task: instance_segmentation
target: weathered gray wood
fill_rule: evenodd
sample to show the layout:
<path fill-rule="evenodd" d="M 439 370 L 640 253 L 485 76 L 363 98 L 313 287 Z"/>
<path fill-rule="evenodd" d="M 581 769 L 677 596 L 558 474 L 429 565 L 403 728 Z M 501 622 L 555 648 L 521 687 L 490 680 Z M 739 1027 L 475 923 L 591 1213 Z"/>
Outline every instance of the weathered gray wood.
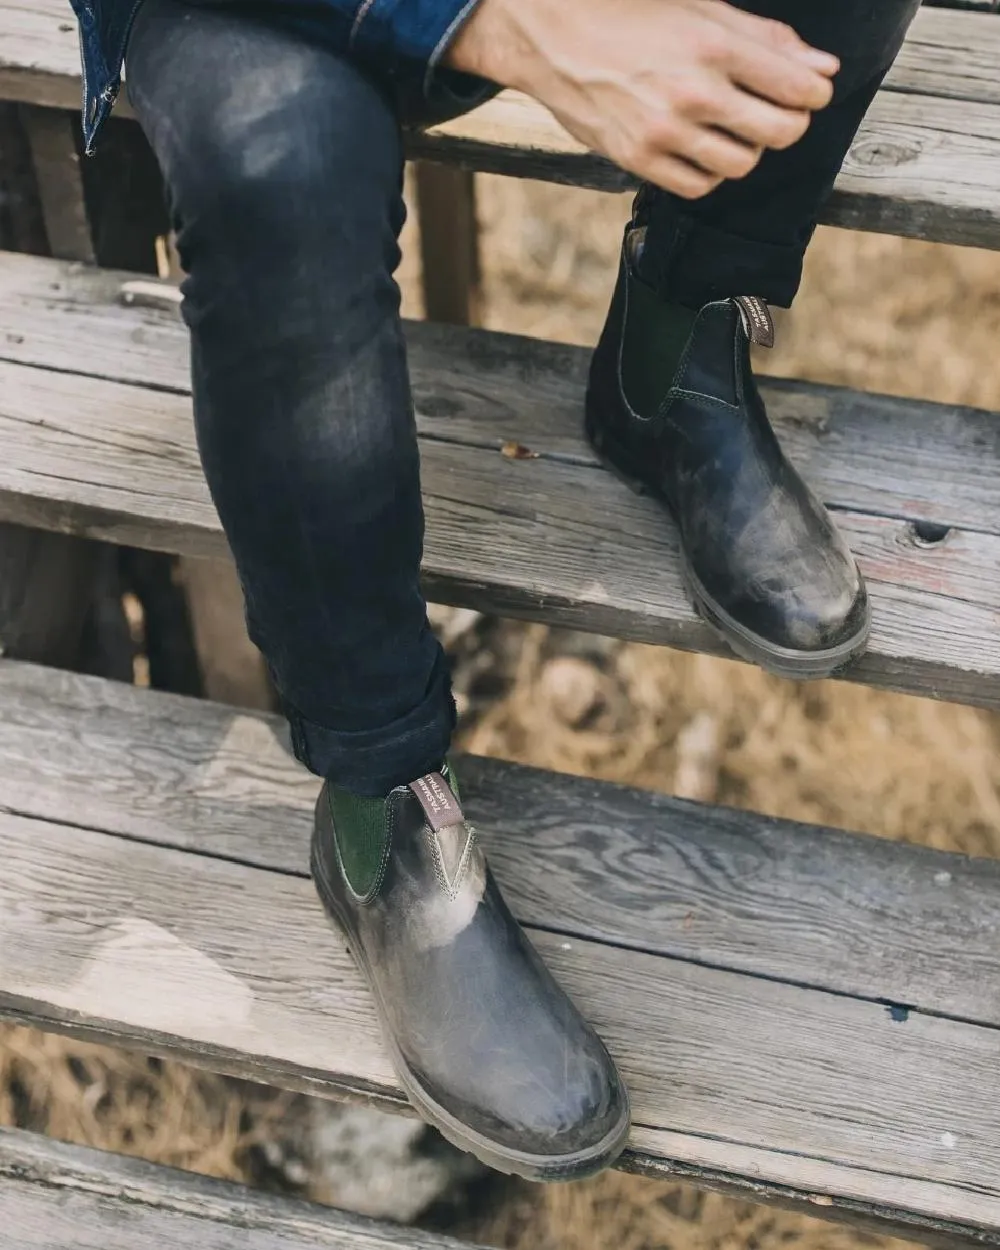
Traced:
<path fill-rule="evenodd" d="M 21 114 L 30 146 L 50 250 L 55 258 L 96 264 L 96 257 L 85 200 L 83 181 L 74 133 L 75 119 L 63 113 L 35 106 L 23 106 Z"/>
<path fill-rule="evenodd" d="M 932 8 L 940 8 L 954 10 L 967 10 L 986 13 L 997 13 L 1000 9 L 1000 0 L 923 0 L 924 4 Z"/>
<path fill-rule="evenodd" d="M 84 659 L 109 675 L 116 670 L 111 656 L 103 653 L 107 634 L 95 629 L 100 606 L 99 554 L 96 544 L 66 535 L 36 532 L 14 525 L 0 525 L 0 650 L 8 655 L 71 667 Z M 70 119 L 66 114 L 23 105 L 16 116 L 7 117 L 0 139 L 0 155 L 11 162 L 0 188 L 14 191 L 11 239 L 2 242 L 40 252 L 49 251 L 64 259 L 94 261 Z"/>
<path fill-rule="evenodd" d="M 248 637 L 245 623 L 243 594 L 232 561 L 189 558 L 181 561 L 181 575 L 191 614 L 191 619 L 204 693 L 207 698 L 240 707 L 270 710 L 276 706 L 275 695 L 263 657 Z"/>
<path fill-rule="evenodd" d="M 720 651 L 720 644 L 689 607 L 682 585 L 674 529 L 652 500 L 635 497 L 602 469 L 545 459 L 514 462 L 491 450 L 424 438 L 421 447 L 428 530 L 424 560 L 424 584 L 431 599 L 688 649 Z M 7 456 L 0 468 L 0 516 L 15 522 L 191 555 L 222 556 L 227 547 L 198 466 L 186 397 L 0 363 L 0 436 Z M 995 610 L 976 599 L 977 589 L 990 586 L 988 571 L 1000 564 L 1000 539 L 992 535 L 952 533 L 967 553 L 980 552 L 983 570 L 962 578 L 959 566 L 950 579 L 956 598 L 922 586 L 914 575 L 919 555 L 907 522 L 893 522 L 899 537 L 886 539 L 884 519 L 855 514 L 842 517 L 851 532 L 868 527 L 882 563 L 869 569 L 876 624 L 868 654 L 849 674 L 851 679 L 988 706 L 1000 706 L 1000 643 Z M 897 544 L 906 555 L 896 575 L 891 557 Z"/>
<path fill-rule="evenodd" d="M 0 884 L 0 1014 L 10 1018 L 151 1050 L 247 1077 L 338 1096 L 399 1103 L 399 1090 L 380 1044 L 370 999 L 339 938 L 332 935 L 308 880 L 129 841 L 90 830 L 0 814 L 5 869 Z M 1000 1229 L 1000 1101 L 989 1095 L 996 1081 L 998 1030 L 913 1012 L 899 1025 L 877 1004 L 532 929 L 531 938 L 607 1039 L 630 1086 L 637 1125 L 726 1142 L 765 1169 L 769 1152 L 795 1157 L 798 1172 L 822 1176 L 825 1162 L 863 1174 L 884 1206 Z"/>
<path fill-rule="evenodd" d="M 959 244 L 996 248 L 1000 239 L 1000 111 L 994 104 L 885 91 L 875 101 L 844 164 L 834 190 L 820 214 L 826 224 Z M 584 186 L 607 191 L 624 191 L 636 185 L 634 177 L 576 143 L 542 107 L 525 97 L 506 93 L 470 114 L 429 131 L 411 134 L 408 151 L 413 158 L 442 160 L 481 171 Z"/>
<path fill-rule="evenodd" d="M 21 1250 L 273 1250 L 462 1250 L 461 1243 L 414 1229 L 368 1219 L 334 1209 L 267 1193 L 126 1157 L 56 1142 L 37 1135 L 0 1127 L 0 1220 Z"/>
<path fill-rule="evenodd" d="M 811 860 L 823 833 L 483 761 L 465 760 L 462 773 L 473 816 L 482 822 L 507 890 L 522 916 L 543 908 L 547 933 L 534 936 L 621 1052 L 638 1101 L 631 1167 L 817 1211 L 948 1243 L 997 1242 L 994 1191 L 979 1192 L 980 1132 L 996 1147 L 996 1125 L 968 1121 L 965 1090 L 975 1084 L 975 1105 L 991 1108 L 997 1032 L 913 1014 L 898 1025 L 877 1005 L 627 951 L 609 951 L 589 942 L 595 913 L 611 918 L 610 940 L 661 930 L 711 948 L 721 935 L 727 958 L 740 963 L 739 943 L 772 908 L 770 889 L 786 889 L 794 920 L 760 941 L 758 953 L 780 960 L 818 925 L 817 962 L 834 963 L 854 924 L 873 935 L 852 952 L 874 969 L 888 934 L 915 945 L 909 963 L 926 971 L 925 940 L 945 984 L 949 948 L 960 970 L 959 942 L 919 934 L 922 921 L 937 925 L 935 895 L 950 893 L 938 874 L 954 869 L 951 907 L 961 929 L 981 917 L 967 944 L 986 953 L 996 908 L 992 865 L 980 881 L 961 860 L 895 844 L 848 838 L 828 852 L 847 865 L 854 885 L 846 898 Z M 10 663 L 0 666 L 6 735 L 0 738 L 0 811 L 27 800 L 47 819 L 0 818 L 7 896 L 0 904 L 0 982 L 5 1015 L 186 1057 L 225 1070 L 307 1089 L 397 1103 L 358 981 L 319 917 L 303 872 L 309 807 L 316 783 L 291 765 L 276 744 L 276 721 Z M 947 1182 L 884 1170 L 884 1138 L 935 1170 L 955 1164 Z M 148 836 L 194 847 L 200 855 L 132 843 Z M 281 871 L 219 861 L 218 855 L 274 860 Z M 870 901 L 895 889 L 899 908 L 871 915 Z M 554 873 L 560 898 L 537 900 L 536 887 Z M 842 906 L 852 920 L 831 928 L 822 913 Z M 867 864 L 855 872 L 850 844 L 866 852 Z M 790 861 L 799 879 L 772 880 Z M 635 914 L 620 899 L 630 894 L 640 901 Z"/>
<path fill-rule="evenodd" d="M 793 458 L 833 506 L 1000 535 L 1000 423 L 994 413 L 790 381 L 763 380 L 769 412 Z M 579 413 L 589 359 L 588 350 L 527 338 L 409 323 L 410 362 L 419 429 L 424 436 L 498 451 L 508 439 L 527 445 L 541 456 L 587 466 L 598 463 L 582 435 Z M 73 267 L 8 253 L 0 256 L 0 359 L 189 395 L 190 388 L 188 335 L 173 301 L 163 307 L 122 304 L 121 292 L 135 275 Z"/>
<path fill-rule="evenodd" d="M 926 6 L 917 16 L 896 62 L 889 74 L 885 86 L 889 90 L 989 103 L 1000 103 L 1000 79 L 996 70 L 1000 62 L 1000 30 L 981 15 L 957 14 L 954 9 Z"/>
<path fill-rule="evenodd" d="M 1000 139 L 994 67 L 1000 40 L 995 23 L 987 13 L 921 11 L 899 66 L 868 117 L 822 219 L 834 224 L 988 247 L 1000 246 Z M 473 113 L 429 132 L 410 136 L 409 154 L 483 170 L 616 190 L 632 185 L 630 177 L 570 139 L 542 108 L 507 93 Z M 0 7 L 0 97 L 69 109 L 79 107 L 79 66 L 75 36 L 60 0 L 2 0 Z"/>
<path fill-rule="evenodd" d="M 713 635 L 693 616 L 682 589 L 673 529 L 653 503 L 633 496 L 597 466 L 579 431 L 585 351 L 477 332 L 416 325 L 410 327 L 412 373 L 421 436 L 428 531 L 424 572 L 429 594 L 444 601 L 688 648 L 719 649 Z M 225 543 L 198 464 L 189 411 L 186 337 L 175 311 L 122 305 L 118 298 L 124 277 L 6 256 L 0 264 L 0 431 L 6 455 L 0 467 L 0 514 L 7 520 L 196 555 L 224 556 Z M 870 653 L 852 673 L 856 679 L 995 707 L 1000 701 L 1000 645 L 992 570 L 1000 564 L 999 422 L 985 413 L 861 396 L 852 392 L 782 383 L 767 392 L 783 439 L 853 537 L 872 583 L 877 622 Z M 913 527 L 929 521 L 953 527 L 945 543 L 924 546 Z M 512 437 L 538 453 L 538 460 L 512 461 L 498 453 Z"/>
<path fill-rule="evenodd" d="M 516 912 L 524 921 L 556 931 L 874 1000 L 883 1000 L 1000 1027 L 1000 864 L 698 804 L 470 756 L 461 763 L 463 793 Z M 307 872 L 312 810 L 318 785 L 289 755 L 281 720 L 20 664 L 0 664 L 0 809 L 27 817 L 100 829 L 126 837 L 300 876 Z"/>
<path fill-rule="evenodd" d="M 906 1179 L 898 1182 L 899 1207 L 887 1209 L 876 1196 L 878 1181 L 873 1187 L 871 1175 L 824 1162 L 819 1170 L 811 1160 L 783 1156 L 757 1149 L 753 1157 L 731 1143 L 639 1126 L 632 1129 L 632 1150 L 619 1163 L 621 1170 L 657 1178 L 679 1181 L 751 1202 L 772 1205 L 801 1214 L 844 1223 L 864 1232 L 904 1237 L 935 1247 L 979 1247 L 1000 1244 L 997 1231 L 923 1212 L 916 1218 L 909 1207 L 911 1185 Z M 831 1195 L 825 1191 L 835 1177 L 838 1193 Z M 762 1156 L 767 1158 L 766 1179 L 758 1162 Z"/>

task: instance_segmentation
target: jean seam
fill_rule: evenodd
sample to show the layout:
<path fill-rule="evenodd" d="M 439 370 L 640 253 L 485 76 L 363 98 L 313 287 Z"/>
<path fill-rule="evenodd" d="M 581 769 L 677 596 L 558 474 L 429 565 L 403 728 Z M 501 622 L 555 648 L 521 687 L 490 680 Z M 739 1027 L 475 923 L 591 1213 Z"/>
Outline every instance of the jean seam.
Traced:
<path fill-rule="evenodd" d="M 348 38 L 348 51 L 353 51 L 357 39 L 363 22 L 369 13 L 376 0 L 363 0 L 355 15 Z"/>
<path fill-rule="evenodd" d="M 429 95 L 433 78 L 442 57 L 460 28 L 482 0 L 467 0 L 449 24 L 433 49 L 428 60 L 423 82 L 422 90 L 425 97 Z"/>

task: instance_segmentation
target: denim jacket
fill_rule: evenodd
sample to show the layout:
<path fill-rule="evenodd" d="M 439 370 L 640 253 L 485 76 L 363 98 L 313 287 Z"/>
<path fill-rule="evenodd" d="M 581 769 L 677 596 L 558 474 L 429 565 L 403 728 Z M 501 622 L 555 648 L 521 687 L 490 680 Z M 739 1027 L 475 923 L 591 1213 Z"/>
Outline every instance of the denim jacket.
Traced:
<path fill-rule="evenodd" d="M 299 0 L 270 0 L 272 14 L 279 19 L 287 18 L 288 24 L 316 31 L 335 48 L 349 53 L 382 74 L 428 90 L 438 62 L 465 18 L 471 13 L 479 0 L 324 0 L 306 5 Z M 92 151 L 96 134 L 115 103 L 119 90 L 125 49 L 130 29 L 141 0 L 71 0 L 80 25 L 84 81 L 83 128 L 87 151 Z"/>

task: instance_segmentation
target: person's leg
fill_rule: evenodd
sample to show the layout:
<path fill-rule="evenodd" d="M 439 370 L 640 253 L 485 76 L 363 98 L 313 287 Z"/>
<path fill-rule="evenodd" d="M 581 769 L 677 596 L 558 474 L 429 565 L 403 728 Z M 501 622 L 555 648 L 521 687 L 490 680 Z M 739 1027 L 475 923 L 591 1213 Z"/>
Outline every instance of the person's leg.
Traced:
<path fill-rule="evenodd" d="M 454 1141 L 494 1166 L 536 1179 L 570 1179 L 607 1165 L 622 1151 L 629 1128 L 628 1097 L 602 1043 L 550 976 L 504 903 L 462 809 L 454 774 L 444 761 L 454 717 L 441 650 L 428 628 L 418 581 L 422 526 L 416 439 L 393 272 L 402 217 L 400 134 L 388 99 L 355 66 L 300 35 L 262 22 L 263 7 L 193 7 L 179 0 L 145 0 L 127 55 L 130 96 L 167 178 L 185 268 L 184 315 L 191 330 L 196 418 L 203 463 L 246 590 L 248 620 L 287 702 L 300 758 L 327 777 L 318 801 L 310 865 L 319 895 L 368 979 L 398 1077 L 420 1113 Z"/>
<path fill-rule="evenodd" d="M 824 508 L 785 457 L 770 427 L 750 366 L 749 342 L 770 343 L 774 335 L 766 302 L 790 303 L 799 284 L 803 257 L 818 215 L 868 105 L 901 45 L 918 0 L 743 0 L 741 7 L 794 26 L 809 44 L 838 54 L 842 64 L 831 105 L 814 117 L 805 136 L 789 150 L 767 153 L 748 178 L 726 183 L 701 201 L 686 202 L 648 185 L 641 188 L 626 232 L 615 295 L 591 368 L 586 424 L 594 448 L 614 468 L 664 503 L 678 524 L 687 583 L 696 608 L 737 653 L 783 676 L 822 677 L 843 667 L 864 650 L 870 629 L 870 608 L 857 564 Z"/>
<path fill-rule="evenodd" d="M 313 770 L 358 793 L 376 795 L 442 765 L 454 719 L 446 661 L 428 623 L 418 578 L 423 529 L 416 437 L 394 275 L 404 210 L 401 194 L 402 159 L 397 120 L 375 85 L 330 52 L 226 11 L 149 0 L 140 11 L 129 48 L 128 83 L 133 105 L 161 164 L 170 195 L 185 280 L 183 312 L 191 333 L 196 426 L 204 469 L 239 570 L 251 635 L 266 657 L 290 717 L 296 752 Z"/>
<path fill-rule="evenodd" d="M 814 116 L 805 137 L 788 150 L 766 152 L 755 170 L 744 179 L 727 182 L 701 201 L 685 201 L 646 185 L 639 196 L 638 216 L 648 227 L 639 271 L 644 279 L 674 300 L 696 309 L 712 300 L 748 293 L 784 307 L 791 303 L 801 278 L 802 260 L 820 211 L 873 97 L 898 52 L 920 0 L 766 0 L 739 0 L 738 7 L 792 25 L 809 44 L 834 53 L 842 60 L 831 105 Z"/>

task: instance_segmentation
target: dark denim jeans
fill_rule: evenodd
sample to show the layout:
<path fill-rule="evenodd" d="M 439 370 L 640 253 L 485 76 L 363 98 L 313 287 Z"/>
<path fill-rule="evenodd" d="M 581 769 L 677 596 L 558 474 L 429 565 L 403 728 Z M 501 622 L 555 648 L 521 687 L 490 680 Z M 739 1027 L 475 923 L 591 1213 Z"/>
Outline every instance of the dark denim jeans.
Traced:
<path fill-rule="evenodd" d="M 251 635 L 266 657 L 289 713 L 297 754 L 310 768 L 359 793 L 377 794 L 440 766 L 455 722 L 446 660 L 428 624 L 418 578 L 423 532 L 418 455 L 394 272 L 404 215 L 398 104 L 388 90 L 322 44 L 265 23 L 266 4 L 206 6 L 175 0 L 145 0 L 132 34 L 127 63 L 128 94 L 165 174 L 186 273 L 183 313 L 191 331 L 195 419 L 204 469 L 241 576 Z M 757 0 L 744 6 L 793 20 L 808 39 L 841 55 L 844 66 L 837 100 L 795 149 L 767 157 L 752 176 L 694 205 L 654 192 L 648 253 L 675 293 L 700 301 L 703 294 L 756 293 L 781 303 L 792 298 L 816 214 L 875 89 L 898 47 L 917 0 Z"/>
<path fill-rule="evenodd" d="M 645 278 L 680 302 L 694 307 L 735 294 L 750 293 L 786 308 L 792 301 L 800 283 L 803 257 L 814 230 L 819 209 L 831 189 L 860 123 L 901 45 L 921 0 L 733 0 L 737 7 L 792 25 L 808 43 L 836 54 L 842 60 L 832 104 L 814 118 L 804 138 L 788 152 L 767 152 L 756 169 L 744 180 L 726 183 L 694 205 L 652 188 L 645 189 L 648 230 L 643 257 Z"/>

